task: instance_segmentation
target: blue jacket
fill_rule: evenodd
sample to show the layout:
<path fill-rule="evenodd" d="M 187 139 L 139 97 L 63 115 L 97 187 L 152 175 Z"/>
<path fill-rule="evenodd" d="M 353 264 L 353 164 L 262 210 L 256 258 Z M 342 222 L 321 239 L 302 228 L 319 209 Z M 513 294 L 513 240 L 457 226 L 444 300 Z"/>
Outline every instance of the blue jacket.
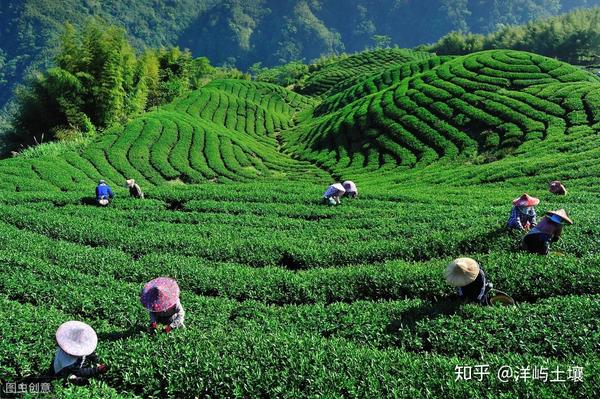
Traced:
<path fill-rule="evenodd" d="M 99 184 L 96 188 L 96 197 L 97 199 L 108 198 L 113 198 L 114 195 L 111 189 L 107 184 L 103 183 Z"/>

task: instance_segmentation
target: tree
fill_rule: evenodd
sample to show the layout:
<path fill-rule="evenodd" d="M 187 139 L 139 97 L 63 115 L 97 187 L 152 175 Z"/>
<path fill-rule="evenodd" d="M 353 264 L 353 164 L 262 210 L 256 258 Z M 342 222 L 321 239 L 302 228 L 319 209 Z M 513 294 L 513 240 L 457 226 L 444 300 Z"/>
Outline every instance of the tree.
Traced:
<path fill-rule="evenodd" d="M 375 48 L 378 49 L 383 49 L 390 48 L 392 44 L 392 40 L 390 36 L 384 35 L 373 35 L 372 38 L 375 44 Z"/>

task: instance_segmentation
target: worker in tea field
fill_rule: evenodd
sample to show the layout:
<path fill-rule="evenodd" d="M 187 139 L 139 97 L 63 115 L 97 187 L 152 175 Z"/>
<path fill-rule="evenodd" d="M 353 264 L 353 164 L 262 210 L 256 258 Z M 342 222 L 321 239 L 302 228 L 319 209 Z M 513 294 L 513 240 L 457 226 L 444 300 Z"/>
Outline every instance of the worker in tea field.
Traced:
<path fill-rule="evenodd" d="M 352 198 L 356 198 L 358 195 L 357 187 L 355 183 L 351 181 L 344 181 L 343 184 L 342 184 L 345 190 L 345 195 L 346 195 Z"/>
<path fill-rule="evenodd" d="M 165 325 L 164 331 L 168 333 L 175 328 L 184 327 L 184 322 L 185 312 L 182 306 L 179 298 L 180 290 L 176 281 L 170 278 L 164 277 L 159 277 L 147 283 L 143 288 L 141 294 L 141 304 L 149 311 L 150 317 L 150 327 L 152 331 L 156 331 L 159 324 Z"/>
<path fill-rule="evenodd" d="M 476 261 L 470 258 L 458 258 L 449 264 L 445 271 L 445 275 L 447 283 L 457 288 L 457 294 L 468 301 L 478 303 L 483 305 L 487 304 L 487 299 L 486 294 L 491 285 L 487 280 L 483 270 Z"/>
<path fill-rule="evenodd" d="M 130 179 L 126 180 L 126 186 L 129 190 L 130 196 L 140 199 L 144 199 L 144 195 L 142 191 L 140 186 L 136 183 L 134 179 Z"/>
<path fill-rule="evenodd" d="M 341 183 L 334 183 L 328 187 L 323 196 L 323 203 L 331 205 L 338 205 L 341 203 L 340 198 L 344 195 L 346 191 L 344 187 Z"/>
<path fill-rule="evenodd" d="M 536 213 L 534 207 L 539 204 L 540 200 L 525 193 L 521 196 L 512 201 L 513 206 L 507 224 L 508 228 L 527 231 L 536 225 Z"/>
<path fill-rule="evenodd" d="M 559 195 L 566 195 L 567 191 L 564 185 L 559 181 L 552 181 L 549 185 L 549 191 L 554 194 Z"/>
<path fill-rule="evenodd" d="M 96 188 L 96 201 L 99 205 L 104 206 L 108 205 L 110 200 L 114 197 L 114 195 L 110 187 L 106 184 L 105 180 L 100 179 L 98 184 Z"/>
<path fill-rule="evenodd" d="M 551 243 L 559 240 L 564 226 L 566 224 L 574 224 L 568 216 L 564 208 L 556 211 L 549 211 L 546 216 L 543 217 L 538 224 L 523 237 L 522 246 L 523 249 L 529 252 L 544 255 L 548 254 Z"/>
<path fill-rule="evenodd" d="M 66 377 L 69 382 L 80 385 L 86 383 L 88 378 L 107 372 L 107 365 L 99 363 L 95 351 L 97 344 L 97 336 L 92 327 L 85 323 L 78 321 L 69 321 L 62 324 L 56 332 L 56 339 L 58 347 L 52 363 L 52 370 L 54 375 L 58 377 Z"/>

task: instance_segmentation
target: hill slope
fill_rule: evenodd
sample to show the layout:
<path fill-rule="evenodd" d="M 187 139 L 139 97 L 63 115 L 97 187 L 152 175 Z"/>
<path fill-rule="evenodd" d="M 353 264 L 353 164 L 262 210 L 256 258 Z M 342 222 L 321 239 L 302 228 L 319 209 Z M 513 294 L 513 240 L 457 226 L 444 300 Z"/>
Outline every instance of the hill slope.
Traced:
<path fill-rule="evenodd" d="M 373 72 L 357 83 L 355 76 L 339 82 L 318 100 L 277 86 L 240 81 L 216 81 L 168 105 L 117 127 L 82 148 L 38 156 L 30 153 L 0 163 L 0 381 L 37 382 L 53 358 L 56 328 L 67 319 L 82 320 L 92 325 L 99 335 L 98 356 L 110 366 L 109 372 L 85 387 L 69 386 L 55 379 L 50 386 L 55 397 L 125 398 L 138 397 L 420 397 L 504 397 L 593 398 L 600 388 L 598 319 L 600 315 L 600 159 L 597 78 L 574 67 L 528 53 L 496 50 L 457 58 L 447 57 L 367 66 Z M 518 251 L 522 233 L 504 229 L 513 199 L 525 191 L 542 199 L 537 214 L 564 207 L 574 220 L 546 257 Z M 443 272 L 450 259 L 468 255 L 478 260 L 494 286 L 513 295 L 518 307 L 484 307 L 456 302 L 456 291 L 444 283 Z M 177 278 L 186 312 L 186 329 L 148 334 L 148 312 L 138 303 L 141 286 L 158 275 Z M 563 372 L 564 384 L 532 380 L 504 383 L 491 376 L 507 364 L 516 372 L 528 365 Z M 319 203 L 334 174 L 358 181 L 360 196 L 332 208 Z M 95 179 L 108 178 L 117 195 L 107 208 L 93 207 Z M 480 382 L 456 381 L 456 367 L 488 364 L 492 375 Z M 126 177 L 136 177 L 147 195 L 144 200 L 131 199 L 121 185 Z M 570 194 L 558 197 L 547 191 L 548 179 L 563 178 Z M 481 158 L 512 148 L 500 161 Z M 583 381 L 573 381 L 574 367 L 583 367 Z"/>
<path fill-rule="evenodd" d="M 156 185 L 168 182 L 200 183 L 207 181 L 247 181 L 262 177 L 323 176 L 323 172 L 307 163 L 294 160 L 278 151 L 277 137 L 280 131 L 292 127 L 294 115 L 312 104 L 311 100 L 274 85 L 237 81 L 216 81 L 168 106 L 135 119 L 124 127 L 117 127 L 107 132 L 80 153 L 71 151 L 59 157 L 48 156 L 33 160 L 20 158 L 3 161 L 0 171 L 2 178 L 1 188 L 13 191 L 42 190 L 63 190 L 75 189 L 83 184 L 92 184 L 101 177 L 118 186 L 127 178 L 134 178 L 143 185 Z"/>
<path fill-rule="evenodd" d="M 600 78 L 564 63 L 529 53 L 497 50 L 482 52 L 454 58 L 442 57 L 389 68 L 325 99 L 305 122 L 287 134 L 290 150 L 344 176 L 425 166 L 441 160 L 456 166 L 457 157 L 463 163 L 477 161 L 477 153 L 494 160 L 507 154 L 520 154 L 526 159 L 532 152 L 519 148 L 527 142 L 529 150 L 535 146 L 548 160 L 559 152 L 568 151 L 569 146 L 580 151 L 594 149 L 600 127 Z M 575 139 L 578 147 L 572 146 Z"/>

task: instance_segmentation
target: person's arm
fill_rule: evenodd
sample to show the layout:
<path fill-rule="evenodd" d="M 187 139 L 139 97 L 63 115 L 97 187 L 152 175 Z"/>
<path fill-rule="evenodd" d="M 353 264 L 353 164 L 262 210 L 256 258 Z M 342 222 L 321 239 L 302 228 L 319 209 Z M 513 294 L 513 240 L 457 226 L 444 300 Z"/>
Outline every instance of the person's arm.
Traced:
<path fill-rule="evenodd" d="M 110 186 L 107 186 L 108 193 L 110 198 L 113 198 L 114 196 L 112 189 L 111 190 Z"/>
<path fill-rule="evenodd" d="M 537 215 L 535 211 L 535 209 L 533 209 L 532 212 L 531 219 L 530 223 L 531 227 L 535 227 L 537 224 Z"/>
<path fill-rule="evenodd" d="M 559 240 L 561 235 L 563 226 L 561 225 L 559 225 L 554 233 L 552 237 L 552 241 L 555 242 Z"/>
<path fill-rule="evenodd" d="M 172 322 L 170 323 L 170 327 L 173 328 L 177 328 L 183 326 L 184 322 L 185 314 L 185 312 L 180 302 L 176 306 L 175 312 L 176 312 L 173 316 Z"/>
<path fill-rule="evenodd" d="M 92 363 L 98 363 L 99 361 L 98 357 L 96 353 L 97 352 L 93 352 L 93 353 L 87 356 L 86 355 L 86 360 L 90 361 Z"/>
<path fill-rule="evenodd" d="M 521 222 L 518 210 L 516 206 L 513 206 L 509 220 L 509 227 L 516 227 L 520 230 L 524 230 L 524 228 Z"/>
<path fill-rule="evenodd" d="M 97 366 L 95 364 L 94 366 L 82 368 L 75 368 L 71 370 L 70 369 L 70 374 L 73 374 L 78 377 L 91 377 L 96 375 L 104 371 L 106 366 L 102 365 Z"/>
<path fill-rule="evenodd" d="M 99 196 L 100 198 L 100 191 L 98 185 L 95 190 L 96 194 L 97 199 Z"/>

